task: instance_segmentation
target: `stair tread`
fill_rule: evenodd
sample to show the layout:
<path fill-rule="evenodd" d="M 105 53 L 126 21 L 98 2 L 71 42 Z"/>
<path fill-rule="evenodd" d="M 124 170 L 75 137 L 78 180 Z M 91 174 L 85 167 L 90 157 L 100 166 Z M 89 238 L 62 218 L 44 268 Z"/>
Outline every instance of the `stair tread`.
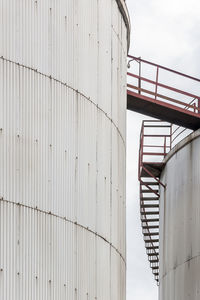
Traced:
<path fill-rule="evenodd" d="M 159 211 L 150 211 L 146 212 L 147 211 L 143 212 L 140 212 L 142 216 L 143 215 L 159 215 Z"/>
<path fill-rule="evenodd" d="M 147 233 L 143 233 L 144 236 L 154 236 L 159 235 L 159 232 L 151 232 Z"/>
<path fill-rule="evenodd" d="M 155 264 L 153 263 L 158 263 L 160 261 L 157 259 L 152 259 L 154 260 L 149 260 L 150 263 Z"/>
<path fill-rule="evenodd" d="M 145 185 L 143 186 L 148 185 L 157 186 L 160 184 L 157 182 L 141 182 L 141 185 Z"/>
<path fill-rule="evenodd" d="M 153 192 L 158 193 L 159 191 L 160 190 L 155 190 L 151 189 L 153 190 L 147 189 L 145 190 L 141 190 L 141 193 L 155 193 Z"/>
<path fill-rule="evenodd" d="M 159 219 L 157 218 L 154 218 L 150 219 L 144 219 L 140 221 L 144 222 L 148 222 L 146 223 L 151 222 L 159 222 Z"/>
<path fill-rule="evenodd" d="M 144 243 L 154 243 L 159 242 L 159 239 L 150 239 L 146 240 L 147 239 L 143 240 L 146 242 Z"/>
<path fill-rule="evenodd" d="M 159 249 L 159 246 L 146 246 L 147 251 L 148 249 L 151 250 L 155 249 Z"/>
<path fill-rule="evenodd" d="M 141 208 L 159 208 L 159 204 L 143 204 L 142 203 Z"/>
<path fill-rule="evenodd" d="M 158 229 L 159 227 L 159 225 L 151 225 L 147 226 L 142 226 L 143 229 Z"/>

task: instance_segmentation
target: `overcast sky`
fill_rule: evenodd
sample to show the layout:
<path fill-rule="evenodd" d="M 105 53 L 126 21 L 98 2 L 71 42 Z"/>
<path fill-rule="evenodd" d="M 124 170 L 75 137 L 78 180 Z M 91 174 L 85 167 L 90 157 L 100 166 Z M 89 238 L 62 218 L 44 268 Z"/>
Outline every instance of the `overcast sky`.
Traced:
<path fill-rule="evenodd" d="M 195 0 L 127 0 L 132 26 L 130 54 L 152 61 L 200 78 L 200 0 Z M 142 119 L 147 117 L 132 112 L 128 112 L 127 125 L 127 242 L 128 258 L 127 265 L 128 269 L 127 276 L 127 300 L 158 300 L 158 291 L 145 254 L 144 244 L 141 232 L 139 210 L 139 187 L 137 179 L 137 169 L 139 133 Z"/>

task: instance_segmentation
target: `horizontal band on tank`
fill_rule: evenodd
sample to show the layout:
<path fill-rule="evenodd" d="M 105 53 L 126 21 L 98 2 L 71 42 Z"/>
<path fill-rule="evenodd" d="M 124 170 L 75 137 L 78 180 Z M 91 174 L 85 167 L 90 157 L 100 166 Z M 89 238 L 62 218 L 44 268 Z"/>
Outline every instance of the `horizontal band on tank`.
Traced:
<path fill-rule="evenodd" d="M 119 135 L 122 140 L 124 146 L 126 149 L 126 143 L 124 139 L 120 130 L 113 120 L 109 117 L 107 113 L 90 99 L 90 97 L 88 97 L 78 90 L 72 87 L 66 83 L 59 80 L 51 76 L 41 72 L 36 69 L 33 68 L 13 61 L 2 56 L 1 55 L 0 59 L 4 60 L 3 61 L 11 63 L 15 65 L 29 70 L 35 72 L 40 75 L 45 77 L 58 83 L 72 90 L 76 93 L 83 97 L 84 99 L 88 101 L 97 108 L 98 111 L 102 112 L 107 119 L 111 122 L 116 129 Z"/>
<path fill-rule="evenodd" d="M 173 156 L 174 155 L 180 150 L 188 144 L 192 142 L 194 140 L 200 136 L 200 129 L 197 130 L 186 137 L 176 145 L 172 148 L 172 150 L 168 153 L 163 162 L 164 162 L 165 165 Z"/>
<path fill-rule="evenodd" d="M 130 19 L 128 11 L 127 6 L 124 0 L 116 0 L 118 6 L 124 20 L 125 24 L 127 28 L 127 37 L 128 47 L 127 51 L 129 50 L 130 44 L 130 38 L 131 26 Z"/>
<path fill-rule="evenodd" d="M 196 255 L 196 256 L 189 258 L 185 261 L 182 263 L 175 266 L 162 276 L 161 277 L 160 279 L 164 279 L 169 273 L 175 270 L 181 266 L 183 266 L 185 264 L 189 263 L 191 261 L 196 259 L 200 257 L 200 255 Z"/>
<path fill-rule="evenodd" d="M 117 253 L 120 256 L 126 266 L 126 261 L 125 259 L 118 249 L 110 242 L 104 237 L 96 232 L 95 232 L 87 227 L 84 227 L 86 226 L 80 224 L 75 221 L 70 220 L 65 217 L 60 216 L 55 214 L 50 211 L 48 212 L 43 210 L 36 207 L 32 207 L 24 204 L 18 203 L 4 199 L 5 198 L 0 198 L 0 202 L 7 202 L 5 203 L 11 204 L 16 206 L 25 208 L 36 211 L 40 213 L 47 214 L 45 215 L 50 215 L 53 217 L 58 218 L 64 220 L 64 221 L 77 226 L 93 234 L 99 238 L 101 239 L 112 247 Z"/>

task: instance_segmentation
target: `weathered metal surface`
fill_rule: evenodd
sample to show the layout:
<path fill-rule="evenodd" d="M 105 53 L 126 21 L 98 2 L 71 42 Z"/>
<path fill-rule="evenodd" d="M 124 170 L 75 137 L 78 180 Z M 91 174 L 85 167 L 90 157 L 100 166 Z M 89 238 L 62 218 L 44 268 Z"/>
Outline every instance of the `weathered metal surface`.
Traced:
<path fill-rule="evenodd" d="M 199 299 L 200 281 L 199 283 L 200 258 L 199 260 L 200 246 L 199 230 L 200 226 L 200 203 L 199 199 L 200 189 L 200 163 L 199 154 L 200 144 L 199 131 L 187 137 L 174 148 L 168 155 L 165 160 L 166 164 L 161 180 L 167 184 L 165 191 L 161 187 L 160 206 L 160 283 L 160 300 L 191 299 Z"/>
<path fill-rule="evenodd" d="M 0 0 L 0 92 L 0 236 L 0 299 L 14 300 L 41 299 L 101 299 L 125 300 L 125 263 L 126 259 L 125 238 L 125 179 L 126 81 L 127 29 L 118 5 L 115 0 L 53 1 L 23 1 Z"/>

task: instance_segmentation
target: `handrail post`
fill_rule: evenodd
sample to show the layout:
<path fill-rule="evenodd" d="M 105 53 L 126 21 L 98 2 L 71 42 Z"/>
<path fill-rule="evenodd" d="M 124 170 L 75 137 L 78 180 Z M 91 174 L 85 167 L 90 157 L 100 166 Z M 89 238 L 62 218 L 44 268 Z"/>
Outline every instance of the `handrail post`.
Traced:
<path fill-rule="evenodd" d="M 139 61 L 139 75 L 138 82 L 138 86 L 139 90 L 138 88 L 138 94 L 141 94 L 141 61 Z"/>
<path fill-rule="evenodd" d="M 166 155 L 166 135 L 164 138 L 164 158 Z"/>
<path fill-rule="evenodd" d="M 196 103 L 193 104 L 194 108 L 194 113 L 196 113 Z M 197 111 L 198 113 L 198 110 Z"/>
<path fill-rule="evenodd" d="M 198 112 L 196 113 L 200 114 L 200 99 L 198 97 Z"/>
<path fill-rule="evenodd" d="M 144 129 L 144 122 L 143 120 L 140 134 L 140 141 L 139 152 L 138 167 L 138 178 L 140 181 L 140 173 L 142 164 L 143 156 L 143 139 L 144 131 L 143 133 Z"/>
<path fill-rule="evenodd" d="M 172 133 L 173 127 L 172 129 L 173 124 L 171 124 L 170 129 L 170 151 L 172 148 Z"/>
<path fill-rule="evenodd" d="M 159 71 L 159 67 L 157 67 L 156 75 L 156 79 L 155 92 L 155 101 L 157 99 L 157 95 L 158 85 L 158 81 Z"/>

